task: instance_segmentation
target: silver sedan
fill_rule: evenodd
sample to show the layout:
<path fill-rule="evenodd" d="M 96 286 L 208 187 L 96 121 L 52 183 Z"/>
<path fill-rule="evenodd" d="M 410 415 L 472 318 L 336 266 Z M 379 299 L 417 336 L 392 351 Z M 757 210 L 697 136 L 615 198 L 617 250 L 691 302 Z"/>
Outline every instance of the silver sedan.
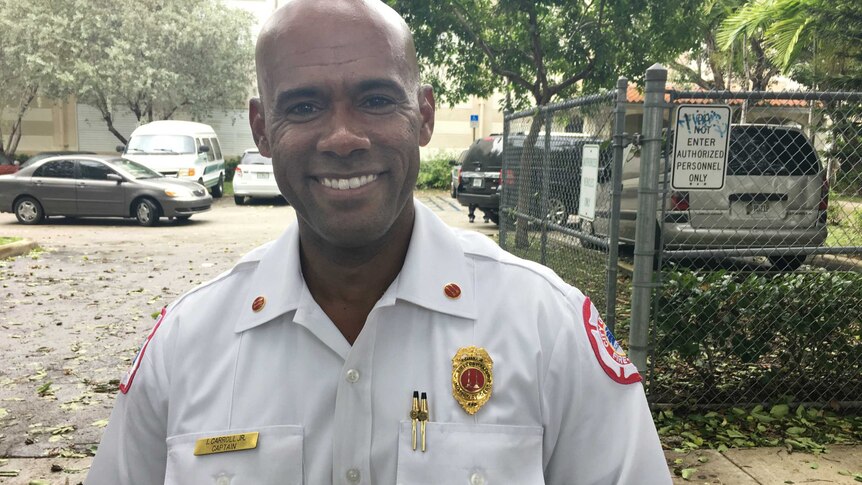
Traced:
<path fill-rule="evenodd" d="M 85 155 L 65 155 L 46 158 L 26 167 L 13 174 L 0 176 L 0 212 L 13 212 L 21 224 L 38 224 L 49 216 L 99 216 L 135 218 L 142 226 L 154 226 L 161 216 L 185 221 L 194 214 L 211 210 L 212 198 L 203 187 L 194 182 L 165 177 L 141 164 L 115 156 Z"/>

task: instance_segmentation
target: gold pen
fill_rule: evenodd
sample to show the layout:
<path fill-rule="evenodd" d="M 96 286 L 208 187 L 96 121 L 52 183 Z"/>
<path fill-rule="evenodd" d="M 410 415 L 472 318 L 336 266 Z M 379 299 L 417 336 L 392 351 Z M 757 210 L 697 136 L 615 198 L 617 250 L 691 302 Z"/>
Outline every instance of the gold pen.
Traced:
<path fill-rule="evenodd" d="M 417 420 L 419 416 L 419 395 L 418 391 L 413 391 L 412 404 L 410 415 L 412 426 L 412 449 L 415 451 L 417 447 Z"/>
<path fill-rule="evenodd" d="M 429 418 L 429 411 L 427 401 L 427 394 L 424 392 L 422 392 L 421 397 L 421 405 L 419 415 L 419 419 L 421 423 L 421 448 L 422 452 L 426 452 L 426 424 Z"/>

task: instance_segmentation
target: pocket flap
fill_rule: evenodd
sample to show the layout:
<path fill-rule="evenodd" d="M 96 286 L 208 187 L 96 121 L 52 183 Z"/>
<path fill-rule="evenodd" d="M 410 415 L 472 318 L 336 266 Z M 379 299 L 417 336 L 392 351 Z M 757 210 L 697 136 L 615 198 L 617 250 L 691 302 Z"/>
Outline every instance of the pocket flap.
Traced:
<path fill-rule="evenodd" d="M 165 485 L 238 485 L 272 483 L 291 485 L 303 485 L 303 426 L 284 425 L 264 427 L 221 430 L 175 436 L 167 439 L 167 464 Z M 198 456 L 194 453 L 199 440 L 203 444 L 198 446 Z M 257 432 L 256 442 L 248 438 Z M 221 446 L 225 443 L 240 445 L 236 446 Z M 232 447 L 233 451 L 223 451 Z M 205 446 L 202 440 L 208 440 Z"/>
<path fill-rule="evenodd" d="M 542 462 L 542 448 L 543 428 L 535 426 L 523 426 L 429 422 L 426 426 L 426 452 L 421 452 L 421 435 L 417 426 L 417 440 L 420 444 L 414 452 L 412 445 L 412 426 L 410 421 L 402 421 L 400 425 L 397 481 L 398 485 L 438 485 L 442 483 L 451 484 L 490 485 L 504 484 L 511 485 L 544 485 Z"/>

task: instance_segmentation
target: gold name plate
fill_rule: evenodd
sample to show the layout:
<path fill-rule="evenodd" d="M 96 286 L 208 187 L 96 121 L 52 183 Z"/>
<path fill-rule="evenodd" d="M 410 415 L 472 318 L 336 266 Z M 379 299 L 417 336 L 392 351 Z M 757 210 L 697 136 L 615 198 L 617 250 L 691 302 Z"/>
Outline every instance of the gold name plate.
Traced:
<path fill-rule="evenodd" d="M 259 432 L 250 432 L 248 433 L 238 434 L 203 438 L 196 441 L 194 452 L 195 456 L 252 449 L 257 447 Z"/>

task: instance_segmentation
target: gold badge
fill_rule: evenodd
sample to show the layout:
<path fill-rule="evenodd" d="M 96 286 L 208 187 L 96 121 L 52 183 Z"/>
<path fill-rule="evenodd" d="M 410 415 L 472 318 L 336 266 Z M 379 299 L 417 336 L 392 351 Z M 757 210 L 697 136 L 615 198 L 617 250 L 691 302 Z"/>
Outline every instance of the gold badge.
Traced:
<path fill-rule="evenodd" d="M 452 378 L 453 395 L 467 413 L 473 415 L 488 401 L 492 393 L 493 381 L 493 376 L 492 372 L 493 362 L 485 349 L 473 346 L 460 348 L 452 360 L 453 367 Z"/>
<path fill-rule="evenodd" d="M 195 456 L 252 449 L 257 447 L 259 432 L 250 432 L 248 433 L 210 437 L 198 439 L 195 444 L 194 453 Z"/>

